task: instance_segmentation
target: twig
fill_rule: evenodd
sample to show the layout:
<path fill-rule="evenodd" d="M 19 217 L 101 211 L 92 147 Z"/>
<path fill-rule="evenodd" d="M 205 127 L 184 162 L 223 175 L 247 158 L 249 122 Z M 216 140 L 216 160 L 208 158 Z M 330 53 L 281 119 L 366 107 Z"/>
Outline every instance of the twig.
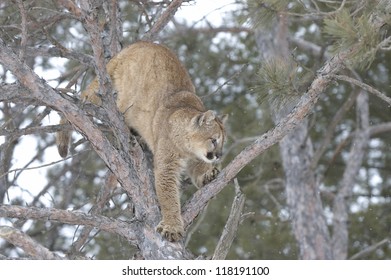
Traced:
<path fill-rule="evenodd" d="M 388 123 L 384 123 L 376 125 L 369 127 L 369 134 L 372 136 L 382 133 L 389 132 L 391 131 L 391 122 L 386 122 Z"/>
<path fill-rule="evenodd" d="M 151 41 L 155 40 L 159 32 L 165 27 L 175 14 L 178 9 L 181 5 L 183 1 L 184 0 L 173 0 L 167 8 L 159 18 L 148 32 L 147 31 L 143 37 L 143 40 Z"/>
<path fill-rule="evenodd" d="M 391 98 L 387 96 L 378 90 L 369 85 L 362 82 L 356 79 L 343 75 L 332 75 L 332 77 L 336 79 L 345 81 L 355 85 L 359 87 L 372 94 L 373 94 L 389 104 L 390 106 L 391 104 Z"/>
<path fill-rule="evenodd" d="M 268 195 L 273 203 L 274 203 L 278 210 L 282 210 L 284 207 L 282 206 L 271 192 L 270 189 L 273 184 L 278 184 L 282 187 L 283 187 L 285 183 L 282 179 L 276 178 L 277 179 L 273 179 L 265 183 L 264 187 L 265 191 Z"/>
<path fill-rule="evenodd" d="M 17 138 L 21 136 L 26 135 L 41 133 L 51 133 L 59 131 L 63 129 L 71 129 L 71 126 L 68 124 L 64 125 L 51 125 L 39 127 L 33 127 L 23 128 L 18 130 L 12 131 L 8 131 L 5 129 L 0 129 L 0 136 L 4 136 L 7 135 L 13 138 Z"/>
<path fill-rule="evenodd" d="M 234 179 L 235 187 L 235 193 L 236 193 L 231 209 L 230 213 L 222 234 L 216 247 L 214 254 L 212 258 L 214 260 L 224 260 L 228 253 L 233 241 L 236 236 L 236 233 L 241 220 L 241 214 L 244 206 L 245 198 L 244 194 L 240 191 L 240 187 L 236 178 Z"/>
<path fill-rule="evenodd" d="M 215 91 L 212 92 L 204 95 L 199 98 L 204 99 L 212 95 L 214 95 L 218 92 L 226 85 L 234 79 L 238 77 L 244 70 L 245 68 L 249 66 L 249 64 L 244 64 L 241 68 L 241 69 L 237 71 L 232 75 L 223 83 L 219 84 Z"/>
<path fill-rule="evenodd" d="M 9 171 L 5 173 L 0 175 L 0 179 L 1 178 L 5 176 L 10 173 L 15 172 L 21 171 L 38 169 L 46 167 L 57 164 L 58 163 L 62 162 L 70 158 L 74 157 L 74 156 L 85 152 L 89 150 L 88 149 L 86 150 L 80 151 L 79 153 L 71 155 L 63 159 L 56 161 L 54 161 L 50 163 L 44 164 L 37 166 L 29 167 L 17 168 L 10 170 Z"/>
<path fill-rule="evenodd" d="M 326 130 L 326 131 L 323 135 L 323 139 L 321 143 L 315 153 L 312 159 L 311 166 L 314 171 L 317 165 L 318 166 L 319 161 L 320 159 L 331 142 L 334 135 L 335 128 L 342 119 L 344 116 L 353 105 L 357 97 L 358 93 L 352 93 L 336 113 L 332 119 Z"/>
<path fill-rule="evenodd" d="M 379 248 L 387 244 L 390 244 L 390 240 L 389 238 L 385 238 L 379 242 L 372 245 L 357 253 L 350 257 L 351 260 L 354 260 L 362 258 L 368 255 Z"/>
<path fill-rule="evenodd" d="M 105 178 L 105 183 L 102 187 L 101 191 L 96 203 L 92 208 L 90 212 L 95 215 L 101 213 L 105 205 L 110 199 L 113 193 L 113 190 L 117 184 L 116 178 L 111 171 L 108 171 Z M 81 250 L 85 245 L 90 234 L 93 229 L 92 225 L 84 227 L 79 235 L 79 237 L 72 245 L 70 251 L 69 249 L 71 255 Z"/>
<path fill-rule="evenodd" d="M 35 241 L 29 236 L 21 231 L 15 228 L 7 226 L 0 226 L 0 237 L 3 238 L 14 245 L 21 248 L 29 255 L 36 259 L 57 260 L 62 258 L 56 254 L 50 251 L 45 247 Z"/>
<path fill-rule="evenodd" d="M 73 51 L 68 49 L 64 47 L 54 46 L 49 47 L 41 46 L 40 46 L 32 48 L 33 47 L 27 47 L 27 52 L 32 56 L 41 56 L 50 58 L 55 57 L 61 57 L 73 60 L 76 60 L 82 64 L 86 66 L 91 67 L 92 66 L 94 62 L 94 58 L 92 56 L 82 53 Z"/>
<path fill-rule="evenodd" d="M 201 212 L 201 213 L 197 219 L 196 223 L 187 231 L 185 243 L 184 242 L 186 248 L 187 247 L 193 235 L 199 228 L 204 221 L 205 220 L 209 204 L 207 204 Z"/>

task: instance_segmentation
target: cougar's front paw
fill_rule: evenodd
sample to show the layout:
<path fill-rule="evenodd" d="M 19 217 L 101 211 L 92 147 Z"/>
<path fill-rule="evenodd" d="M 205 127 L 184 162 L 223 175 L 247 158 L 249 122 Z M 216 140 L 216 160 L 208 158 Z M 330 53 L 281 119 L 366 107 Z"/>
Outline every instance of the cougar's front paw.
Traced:
<path fill-rule="evenodd" d="M 166 239 L 171 242 L 175 242 L 180 240 L 184 236 L 183 223 L 176 224 L 170 225 L 172 224 L 167 224 L 163 221 L 161 221 L 157 227 L 156 230 Z"/>
<path fill-rule="evenodd" d="M 220 170 L 216 167 L 213 168 L 213 169 L 209 171 L 205 174 L 204 173 L 202 184 L 205 185 L 214 180 L 220 172 Z"/>

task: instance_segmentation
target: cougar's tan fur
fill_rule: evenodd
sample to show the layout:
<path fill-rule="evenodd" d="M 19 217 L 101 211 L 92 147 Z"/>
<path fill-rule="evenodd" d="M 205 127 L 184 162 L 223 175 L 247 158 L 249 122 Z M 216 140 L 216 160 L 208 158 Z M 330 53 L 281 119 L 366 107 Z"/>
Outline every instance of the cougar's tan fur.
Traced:
<path fill-rule="evenodd" d="M 171 241 L 178 241 L 184 235 L 184 227 L 181 215 L 179 188 L 181 173 L 186 172 L 196 186 L 200 187 L 214 179 L 218 172 L 215 164 L 220 159 L 225 136 L 223 123 L 226 117 L 217 117 L 213 111 L 206 110 L 201 100 L 195 93 L 195 89 L 187 72 L 178 59 L 169 49 L 161 45 L 147 42 L 137 42 L 124 49 L 108 63 L 107 70 L 112 80 L 113 85 L 117 92 L 117 106 L 124 115 L 127 125 L 138 133 L 147 144 L 154 157 L 155 188 L 162 213 L 162 220 L 156 228 L 164 237 Z M 101 101 L 97 94 L 99 85 L 96 78 L 82 94 L 83 99 L 99 105 Z M 57 142 L 63 139 L 66 143 L 58 143 L 59 151 L 62 156 L 66 156 L 68 142 L 68 138 L 60 135 Z"/>

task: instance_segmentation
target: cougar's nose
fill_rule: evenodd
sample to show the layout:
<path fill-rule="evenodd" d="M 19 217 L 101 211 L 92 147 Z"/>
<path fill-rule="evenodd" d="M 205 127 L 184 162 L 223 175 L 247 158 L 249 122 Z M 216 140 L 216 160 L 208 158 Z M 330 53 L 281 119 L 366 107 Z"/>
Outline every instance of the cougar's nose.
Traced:
<path fill-rule="evenodd" d="M 215 156 L 213 152 L 208 152 L 206 156 L 207 159 L 212 160 L 216 157 Z"/>

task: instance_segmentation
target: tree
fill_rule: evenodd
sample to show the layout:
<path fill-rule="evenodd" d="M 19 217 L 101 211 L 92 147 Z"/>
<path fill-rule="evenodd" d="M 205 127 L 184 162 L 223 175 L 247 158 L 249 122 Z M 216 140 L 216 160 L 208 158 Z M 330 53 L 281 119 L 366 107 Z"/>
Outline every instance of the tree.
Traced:
<path fill-rule="evenodd" d="M 191 26 L 174 18 L 176 10 L 188 1 L 155 2 L 151 1 L 80 1 L 80 6 L 69 0 L 49 1 L 15 1 L 1 5 L 0 61 L 4 69 L 0 94 L 3 122 L 1 130 L 4 141 L 1 146 L 0 216 L 4 218 L 0 227 L 0 236 L 8 242 L 0 243 L 2 257 L 61 258 L 129 258 L 161 259 L 194 258 L 202 252 L 215 258 L 304 258 L 341 259 L 352 257 L 388 258 L 390 245 L 386 227 L 371 226 L 376 233 L 363 233 L 360 220 L 368 221 L 375 216 L 385 226 L 391 217 L 387 208 L 389 201 L 387 133 L 391 129 L 383 110 L 389 110 L 390 99 L 383 93 L 390 78 L 384 74 L 391 66 L 386 59 L 391 41 L 387 28 L 391 22 L 389 1 L 376 1 L 370 6 L 366 1 L 333 3 L 322 1 L 248 1 L 233 12 L 225 26 Z M 188 68 L 200 95 L 210 106 L 231 114 L 228 148 L 224 168 L 216 180 L 195 192 L 185 184 L 183 217 L 189 233 L 185 242 L 173 243 L 163 240 L 155 230 L 160 214 L 152 182 L 151 157 L 130 133 L 116 109 L 110 81 L 105 69 L 106 62 L 125 45 L 138 39 L 162 41 L 175 50 Z M 29 197 L 28 206 L 23 199 L 27 186 L 19 183 L 34 162 L 43 162 L 48 153 L 53 153 L 54 139 L 51 133 L 71 127 L 83 136 L 72 145 L 72 156 L 51 166 L 40 190 Z M 99 108 L 80 102 L 77 94 L 92 77 L 87 69 L 93 69 L 99 80 L 104 105 Z M 35 154 L 21 169 L 12 168 L 18 148 L 29 134 Z M 37 75 L 38 66 L 47 69 L 60 68 L 52 63 L 54 57 L 66 58 L 66 66 L 54 83 Z M 56 116 L 51 112 L 58 112 L 66 117 L 72 125 L 47 125 L 42 123 Z M 243 20 L 251 19 L 252 28 L 242 25 Z M 230 183 L 236 176 L 234 193 Z M 361 203 L 365 197 L 375 195 L 377 199 L 368 199 Z M 10 244 L 20 247 L 24 252 L 16 251 Z M 246 249 L 262 246 L 253 252 Z M 234 202 L 227 209 L 227 201 Z M 355 103 L 356 111 L 349 110 Z"/>

